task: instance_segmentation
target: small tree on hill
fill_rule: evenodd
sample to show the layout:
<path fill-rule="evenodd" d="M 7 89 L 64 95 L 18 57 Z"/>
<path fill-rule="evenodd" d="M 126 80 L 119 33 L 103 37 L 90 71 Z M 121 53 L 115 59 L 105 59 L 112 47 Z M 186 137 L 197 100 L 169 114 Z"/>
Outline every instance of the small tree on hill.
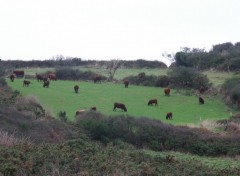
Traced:
<path fill-rule="evenodd" d="M 112 60 L 108 62 L 107 61 L 107 65 L 106 69 L 109 75 L 109 76 L 108 80 L 111 81 L 112 81 L 117 70 L 118 69 L 124 64 L 124 61 L 115 59 L 116 60 Z"/>

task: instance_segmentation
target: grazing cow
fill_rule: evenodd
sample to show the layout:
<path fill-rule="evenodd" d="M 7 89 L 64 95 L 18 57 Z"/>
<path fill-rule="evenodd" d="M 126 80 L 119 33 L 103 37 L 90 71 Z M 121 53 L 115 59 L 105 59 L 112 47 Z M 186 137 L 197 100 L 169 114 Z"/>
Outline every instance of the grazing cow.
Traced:
<path fill-rule="evenodd" d="M 172 120 L 173 115 L 172 112 L 168 112 L 166 115 L 166 119 L 169 120 L 167 119 Z"/>
<path fill-rule="evenodd" d="M 39 82 L 43 81 L 47 81 L 48 77 L 45 75 L 37 74 L 36 72 L 36 77 L 38 82 L 41 81 Z"/>
<path fill-rule="evenodd" d="M 84 110 L 77 110 L 75 114 L 75 116 L 81 115 L 86 111 Z"/>
<path fill-rule="evenodd" d="M 47 80 L 43 82 L 43 87 L 49 88 L 49 84 L 50 84 L 49 80 Z"/>
<path fill-rule="evenodd" d="M 11 74 L 10 77 L 11 82 L 14 82 L 14 78 L 15 78 L 14 74 Z"/>
<path fill-rule="evenodd" d="M 24 71 L 20 70 L 16 70 L 12 72 L 14 73 L 12 74 L 16 75 L 17 78 L 21 78 L 24 77 Z"/>
<path fill-rule="evenodd" d="M 96 111 L 98 109 L 95 107 L 91 107 L 92 112 L 93 111 Z"/>
<path fill-rule="evenodd" d="M 125 89 L 126 88 L 128 88 L 129 82 L 128 80 L 124 80 Z"/>
<path fill-rule="evenodd" d="M 157 99 L 152 99 L 148 101 L 148 106 L 151 105 L 155 104 L 155 106 L 158 105 Z"/>
<path fill-rule="evenodd" d="M 53 73 L 49 73 L 48 76 L 49 79 L 52 80 L 56 81 L 57 79 L 56 75 Z"/>
<path fill-rule="evenodd" d="M 100 77 L 102 76 L 98 75 L 93 78 L 94 83 L 101 83 L 102 78 Z"/>
<path fill-rule="evenodd" d="M 126 113 L 127 111 L 127 109 L 125 105 L 121 103 L 114 103 L 114 106 L 113 111 L 115 111 L 117 107 L 118 108 L 124 110 Z"/>
<path fill-rule="evenodd" d="M 199 104 L 204 104 L 204 100 L 200 95 L 199 98 Z"/>
<path fill-rule="evenodd" d="M 164 91 L 165 95 L 168 96 L 170 95 L 170 88 L 165 88 Z"/>
<path fill-rule="evenodd" d="M 23 83 L 23 87 L 28 87 L 30 83 L 30 81 L 26 80 L 24 80 Z"/>
<path fill-rule="evenodd" d="M 74 88 L 75 93 L 78 93 L 79 87 L 78 85 L 75 85 Z"/>

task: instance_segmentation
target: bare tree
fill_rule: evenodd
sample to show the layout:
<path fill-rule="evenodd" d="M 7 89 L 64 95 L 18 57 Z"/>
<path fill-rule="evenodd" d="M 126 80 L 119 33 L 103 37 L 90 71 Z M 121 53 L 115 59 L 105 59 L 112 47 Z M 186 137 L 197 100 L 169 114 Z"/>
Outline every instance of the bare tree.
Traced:
<path fill-rule="evenodd" d="M 107 61 L 107 65 L 106 69 L 109 75 L 108 80 L 111 81 L 112 81 L 117 70 L 118 69 L 124 64 L 124 61 L 116 59 L 112 60 L 111 59 L 108 63 Z"/>

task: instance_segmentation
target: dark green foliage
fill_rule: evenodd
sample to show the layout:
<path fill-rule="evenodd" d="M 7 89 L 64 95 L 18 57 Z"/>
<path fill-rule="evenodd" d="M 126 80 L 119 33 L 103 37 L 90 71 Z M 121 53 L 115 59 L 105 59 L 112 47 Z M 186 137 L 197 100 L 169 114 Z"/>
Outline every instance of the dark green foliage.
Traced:
<path fill-rule="evenodd" d="M 60 121 L 65 122 L 67 122 L 67 116 L 65 111 L 59 111 L 58 116 L 60 120 Z"/>
<path fill-rule="evenodd" d="M 209 78 L 205 75 L 204 75 L 192 68 L 184 67 L 174 67 L 168 71 L 167 75 L 158 76 L 152 75 L 147 75 L 143 72 L 144 73 L 140 73 L 136 76 L 129 76 L 124 78 L 123 80 L 127 80 L 132 84 L 146 86 L 166 87 L 170 85 L 171 87 L 180 88 L 189 88 L 198 89 L 202 88 L 206 89 L 210 87 Z"/>
<path fill-rule="evenodd" d="M 210 87 L 209 80 L 206 75 L 204 75 L 198 72 L 194 69 L 193 68 L 181 67 L 175 67 L 168 71 L 168 76 L 171 81 L 170 84 L 171 82 L 172 87 L 181 88 L 192 88 L 199 89 L 202 87 L 206 88 Z"/>
<path fill-rule="evenodd" d="M 223 94 L 225 98 L 225 101 L 228 103 L 236 105 L 239 109 L 240 105 L 240 78 L 234 78 L 226 80 L 224 84 L 222 85 L 222 89 L 221 91 Z"/>
<path fill-rule="evenodd" d="M 60 68 L 56 69 L 56 75 L 58 79 L 65 80 L 92 80 L 97 74 L 93 72 L 89 71 L 87 71 L 83 72 L 78 69 L 73 69 L 69 67 L 64 67 L 66 68 Z M 107 78 L 105 76 L 101 76 L 102 80 L 106 80 Z"/>
<path fill-rule="evenodd" d="M 100 114 L 93 114 L 90 112 L 77 119 L 77 125 L 84 127 L 85 130 L 89 132 L 92 138 L 96 140 L 99 140 L 105 143 L 106 142 L 117 140 L 122 140 L 131 144 L 137 147 L 146 147 L 152 150 L 160 151 L 165 150 L 169 150 L 189 152 L 195 154 L 200 155 L 211 156 L 228 155 L 228 154 L 235 155 L 240 155 L 240 150 L 238 146 L 240 142 L 240 138 L 236 136 L 229 138 L 224 138 L 218 137 L 207 131 L 195 131 L 187 127 L 174 127 L 174 126 L 165 124 L 160 121 L 147 119 L 148 118 L 134 118 L 130 116 L 124 116 L 106 117 Z"/>
<path fill-rule="evenodd" d="M 234 45 L 230 42 L 226 42 L 221 44 L 213 45 L 213 49 L 208 52 L 207 52 L 203 49 L 194 48 L 192 49 L 186 47 L 184 48 L 180 51 L 176 53 L 174 57 L 175 61 L 172 65 L 179 66 L 191 67 L 200 70 L 211 69 L 213 68 L 222 71 L 239 71 L 240 69 L 240 55 L 239 42 Z"/>

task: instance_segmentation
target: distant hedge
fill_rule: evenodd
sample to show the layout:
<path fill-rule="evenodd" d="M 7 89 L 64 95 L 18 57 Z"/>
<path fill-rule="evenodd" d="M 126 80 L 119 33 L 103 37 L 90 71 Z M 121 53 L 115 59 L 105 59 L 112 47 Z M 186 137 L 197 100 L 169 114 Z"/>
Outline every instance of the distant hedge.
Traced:
<path fill-rule="evenodd" d="M 93 77 L 97 75 L 98 75 L 98 74 L 91 71 L 83 71 L 85 72 L 78 70 L 80 69 L 74 69 L 67 67 L 63 68 L 60 68 L 56 69 L 56 75 L 58 79 L 63 80 L 93 80 Z M 106 77 L 101 75 L 102 80 L 106 80 L 108 78 Z"/>
<path fill-rule="evenodd" d="M 198 89 L 202 88 L 206 89 L 210 87 L 209 78 L 208 80 L 207 76 L 191 68 L 183 67 L 174 67 L 165 75 L 158 76 L 152 75 L 147 75 L 143 72 L 144 73 L 140 73 L 136 76 L 129 76 L 124 78 L 124 80 L 129 80 L 130 84 L 132 84 L 146 86 L 166 87 L 168 86 L 176 88 L 191 88 Z"/>

